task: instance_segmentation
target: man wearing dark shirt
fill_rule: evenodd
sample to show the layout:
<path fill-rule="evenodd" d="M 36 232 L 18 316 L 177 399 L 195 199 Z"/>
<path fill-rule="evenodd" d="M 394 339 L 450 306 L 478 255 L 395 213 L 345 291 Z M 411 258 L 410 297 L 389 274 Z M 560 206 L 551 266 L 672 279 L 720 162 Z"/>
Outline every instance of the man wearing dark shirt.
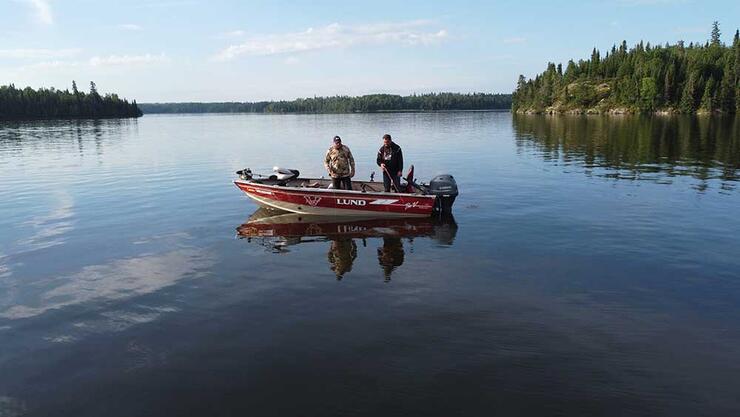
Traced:
<path fill-rule="evenodd" d="M 397 144 L 392 141 L 391 135 L 385 134 L 383 137 L 383 144 L 378 152 L 376 162 L 383 172 L 383 179 L 385 191 L 388 192 L 391 190 L 391 184 L 393 184 L 394 191 L 399 192 L 401 191 L 400 179 L 402 174 L 403 162 L 402 150 Z"/>

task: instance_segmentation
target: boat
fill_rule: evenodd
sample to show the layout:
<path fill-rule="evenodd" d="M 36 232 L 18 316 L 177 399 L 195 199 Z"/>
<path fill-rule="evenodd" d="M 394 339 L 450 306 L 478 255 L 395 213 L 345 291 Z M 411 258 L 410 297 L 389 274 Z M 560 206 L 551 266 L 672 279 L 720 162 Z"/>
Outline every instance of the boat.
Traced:
<path fill-rule="evenodd" d="M 430 217 L 434 212 L 449 213 L 458 194 L 458 188 L 454 178 L 449 174 L 435 176 L 428 184 L 418 184 L 413 179 L 413 166 L 407 178 L 407 183 L 401 185 L 401 192 L 384 192 L 383 182 L 372 181 L 352 181 L 352 190 L 331 189 L 332 179 L 316 178 L 301 178 L 298 170 L 275 167 L 270 176 L 253 174 L 249 167 L 235 173 L 240 177 L 233 181 L 235 185 L 260 206 L 298 214 L 330 216 L 417 217 Z"/>

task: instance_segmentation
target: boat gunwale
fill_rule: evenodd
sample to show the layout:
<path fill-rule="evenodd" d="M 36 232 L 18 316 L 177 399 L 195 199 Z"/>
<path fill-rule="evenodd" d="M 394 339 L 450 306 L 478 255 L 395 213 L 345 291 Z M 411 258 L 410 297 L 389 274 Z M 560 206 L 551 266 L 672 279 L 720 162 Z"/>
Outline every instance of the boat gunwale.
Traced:
<path fill-rule="evenodd" d="M 414 198 L 429 199 L 436 199 L 435 195 L 411 193 L 397 193 L 381 191 L 374 191 L 370 192 L 354 190 L 332 189 L 304 187 L 295 187 L 272 184 L 265 184 L 247 180 L 238 179 L 234 180 L 234 184 L 241 184 L 253 186 L 259 186 L 271 189 L 295 191 L 301 193 L 312 193 L 316 192 L 323 193 L 345 193 L 362 196 L 374 195 L 387 196 L 402 196 Z"/>

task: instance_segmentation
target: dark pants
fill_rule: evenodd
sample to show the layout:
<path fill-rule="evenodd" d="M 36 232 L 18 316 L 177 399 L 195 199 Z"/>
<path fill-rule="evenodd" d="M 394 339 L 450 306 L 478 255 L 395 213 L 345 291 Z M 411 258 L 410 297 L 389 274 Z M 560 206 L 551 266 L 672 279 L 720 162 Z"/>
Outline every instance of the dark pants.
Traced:
<path fill-rule="evenodd" d="M 333 188 L 336 189 L 352 190 L 351 178 L 349 177 L 338 177 L 334 178 L 333 176 L 332 180 Z"/>
<path fill-rule="evenodd" d="M 383 171 L 383 180 L 384 184 L 385 192 L 390 192 L 391 190 L 391 178 L 389 178 L 387 173 Z M 401 192 L 400 176 L 394 176 L 392 180 L 395 187 L 394 191 L 397 192 Z"/>

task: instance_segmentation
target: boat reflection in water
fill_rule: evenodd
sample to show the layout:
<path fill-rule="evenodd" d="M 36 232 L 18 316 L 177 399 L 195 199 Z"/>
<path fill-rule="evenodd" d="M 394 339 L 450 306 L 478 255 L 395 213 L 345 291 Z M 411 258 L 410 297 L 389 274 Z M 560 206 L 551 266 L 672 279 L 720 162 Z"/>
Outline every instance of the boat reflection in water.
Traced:
<path fill-rule="evenodd" d="M 392 272 L 403 264 L 406 255 L 403 240 L 411 242 L 416 238 L 430 238 L 442 245 L 452 245 L 457 231 L 457 225 L 451 215 L 419 218 L 371 218 L 365 219 L 354 217 L 350 218 L 304 215 L 260 208 L 250 216 L 247 222 L 237 228 L 237 236 L 260 244 L 277 253 L 290 252 L 289 247 L 297 244 L 313 242 L 330 242 L 327 255 L 330 268 L 340 281 L 350 271 L 358 255 L 358 242 L 366 247 L 369 239 L 382 239 L 382 245 L 377 248 L 377 256 L 385 281 L 390 281 Z"/>

